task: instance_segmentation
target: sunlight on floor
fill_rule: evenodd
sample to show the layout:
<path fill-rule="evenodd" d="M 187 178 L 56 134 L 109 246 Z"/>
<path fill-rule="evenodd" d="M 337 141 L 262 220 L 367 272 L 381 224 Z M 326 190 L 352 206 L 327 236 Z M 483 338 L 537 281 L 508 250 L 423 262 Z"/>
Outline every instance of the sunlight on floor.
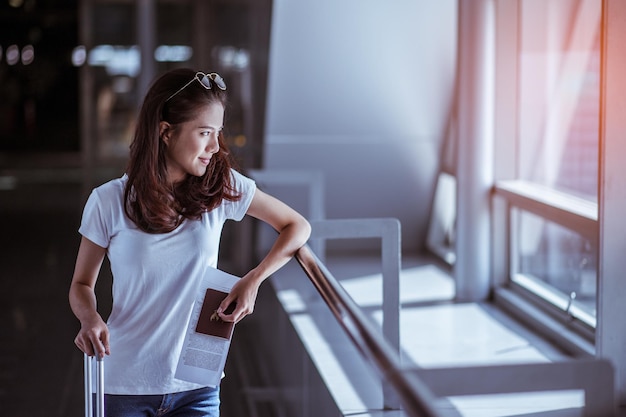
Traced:
<path fill-rule="evenodd" d="M 454 283 L 448 272 L 432 264 L 414 264 L 402 269 L 400 276 L 400 298 L 402 306 L 400 316 L 402 360 L 408 365 L 413 364 L 421 368 L 439 368 L 465 366 L 550 362 L 550 359 L 514 328 L 509 328 L 506 323 L 494 317 L 489 310 L 477 303 L 454 303 Z M 312 287 L 299 285 L 290 280 L 281 283 L 278 296 L 335 400 L 344 414 L 368 416 L 382 415 L 377 409 L 382 401 L 380 387 L 372 384 L 378 377 L 370 370 L 364 370 L 358 354 L 348 348 L 342 331 L 334 321 Z M 561 416 L 580 416 L 585 394 L 581 391 L 554 391 L 535 393 L 462 396 L 441 398 L 441 411 L 464 417 Z M 382 321 L 382 279 L 379 262 L 356 260 L 334 262 L 330 260 L 327 266 L 354 300 L 379 326 Z"/>

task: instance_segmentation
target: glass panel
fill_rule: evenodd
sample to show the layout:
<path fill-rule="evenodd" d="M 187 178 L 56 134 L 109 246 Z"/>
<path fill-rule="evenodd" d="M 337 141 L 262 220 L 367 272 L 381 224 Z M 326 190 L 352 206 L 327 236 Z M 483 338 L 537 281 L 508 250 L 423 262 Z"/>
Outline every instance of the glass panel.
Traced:
<path fill-rule="evenodd" d="M 89 51 L 88 61 L 93 81 L 93 107 L 95 112 L 93 137 L 95 141 L 96 160 L 105 161 L 126 158 L 134 127 L 133 122 L 137 105 L 137 88 L 136 77 L 140 70 L 140 52 L 136 44 L 136 9 L 134 3 L 118 3 L 98 2 L 93 5 L 91 29 L 94 47 Z"/>
<path fill-rule="evenodd" d="M 518 162 L 519 178 L 535 182 L 580 196 L 597 202 L 599 111 L 600 23 L 601 1 L 546 0 L 522 0 L 520 4 L 519 81 L 519 157 Z"/>
<path fill-rule="evenodd" d="M 77 1 L 51 2 L 19 1 L 0 2 L 0 152 L 7 152 L 30 165 L 34 158 L 20 158 L 21 152 L 58 155 L 62 153 L 73 154 L 80 149 L 78 123 L 78 70 L 72 66 L 71 52 L 77 43 Z M 3 158 L 3 166 L 14 164 L 14 158 Z"/>
<path fill-rule="evenodd" d="M 134 2 L 121 3 L 117 2 L 100 1 L 93 5 L 93 32 L 94 46 L 88 55 L 94 84 L 95 131 L 97 159 L 102 161 L 126 159 L 134 131 L 134 122 L 137 110 L 143 98 L 143 93 L 139 92 L 138 76 L 141 70 L 141 52 L 138 44 L 137 21 L 137 9 Z M 156 11 L 155 50 L 146 52 L 154 57 L 157 74 L 177 66 L 192 66 L 189 61 L 193 58 L 192 41 L 192 7 L 187 1 L 177 2 L 156 2 Z M 172 24 L 172 22 L 188 22 L 188 24 Z"/>
<path fill-rule="evenodd" d="M 134 121 L 144 93 L 139 91 L 142 71 L 140 57 L 146 52 L 154 58 L 155 76 L 176 67 L 189 67 L 219 72 L 227 81 L 229 93 L 228 115 L 224 132 L 232 154 L 242 167 L 257 167 L 260 163 L 265 95 L 265 85 L 271 4 L 269 0 L 258 1 L 252 6 L 246 3 L 217 1 L 155 0 L 155 51 L 140 51 L 137 3 L 112 0 L 99 0 L 90 4 L 90 21 L 86 23 L 92 43 L 88 52 L 88 65 L 93 112 L 89 120 L 94 125 L 89 140 L 93 141 L 98 163 L 117 162 L 126 158 L 134 130 Z"/>
<path fill-rule="evenodd" d="M 582 320 L 591 326 L 595 326 L 596 306 L 597 254 L 597 245 L 571 230 L 527 212 L 513 209 L 512 217 L 514 227 L 513 234 L 515 253 L 513 276 L 513 281 L 545 299 L 556 307 Z"/>

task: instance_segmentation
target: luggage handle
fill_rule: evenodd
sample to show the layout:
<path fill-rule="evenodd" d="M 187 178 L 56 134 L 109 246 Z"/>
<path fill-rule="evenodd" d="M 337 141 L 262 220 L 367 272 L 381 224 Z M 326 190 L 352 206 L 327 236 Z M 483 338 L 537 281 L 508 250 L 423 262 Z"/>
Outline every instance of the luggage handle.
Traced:
<path fill-rule="evenodd" d="M 98 355 L 95 358 L 88 356 L 85 352 L 84 357 L 84 383 L 85 405 L 85 417 L 94 417 L 94 411 L 93 396 L 92 394 L 93 390 L 92 365 L 93 359 L 96 359 L 96 409 L 95 407 L 96 417 L 104 417 L 104 367 L 103 358 Z"/>

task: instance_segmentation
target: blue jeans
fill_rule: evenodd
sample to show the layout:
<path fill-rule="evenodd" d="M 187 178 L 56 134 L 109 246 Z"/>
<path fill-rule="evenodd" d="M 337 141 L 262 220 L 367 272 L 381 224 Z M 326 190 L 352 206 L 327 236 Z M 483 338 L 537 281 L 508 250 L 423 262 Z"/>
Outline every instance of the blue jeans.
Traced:
<path fill-rule="evenodd" d="M 220 398 L 219 393 L 219 387 L 213 388 L 207 388 L 162 395 L 105 395 L 105 417 L 219 417 Z"/>

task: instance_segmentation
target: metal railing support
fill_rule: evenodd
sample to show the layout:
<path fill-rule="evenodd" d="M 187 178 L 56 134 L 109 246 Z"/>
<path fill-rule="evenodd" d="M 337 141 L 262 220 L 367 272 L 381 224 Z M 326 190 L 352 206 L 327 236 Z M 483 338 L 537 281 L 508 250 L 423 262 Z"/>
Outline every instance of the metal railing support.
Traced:
<path fill-rule="evenodd" d="M 364 219 L 336 219 L 311 222 L 312 226 L 312 237 L 324 239 L 361 238 L 381 238 L 382 276 L 382 310 L 383 314 L 382 329 L 383 334 L 394 350 L 396 354 L 400 355 L 400 330 L 399 326 L 400 304 L 401 235 L 400 223 L 397 219 L 389 218 L 366 218 Z M 383 400 L 385 408 L 400 409 L 400 401 L 395 391 L 383 383 Z"/>

